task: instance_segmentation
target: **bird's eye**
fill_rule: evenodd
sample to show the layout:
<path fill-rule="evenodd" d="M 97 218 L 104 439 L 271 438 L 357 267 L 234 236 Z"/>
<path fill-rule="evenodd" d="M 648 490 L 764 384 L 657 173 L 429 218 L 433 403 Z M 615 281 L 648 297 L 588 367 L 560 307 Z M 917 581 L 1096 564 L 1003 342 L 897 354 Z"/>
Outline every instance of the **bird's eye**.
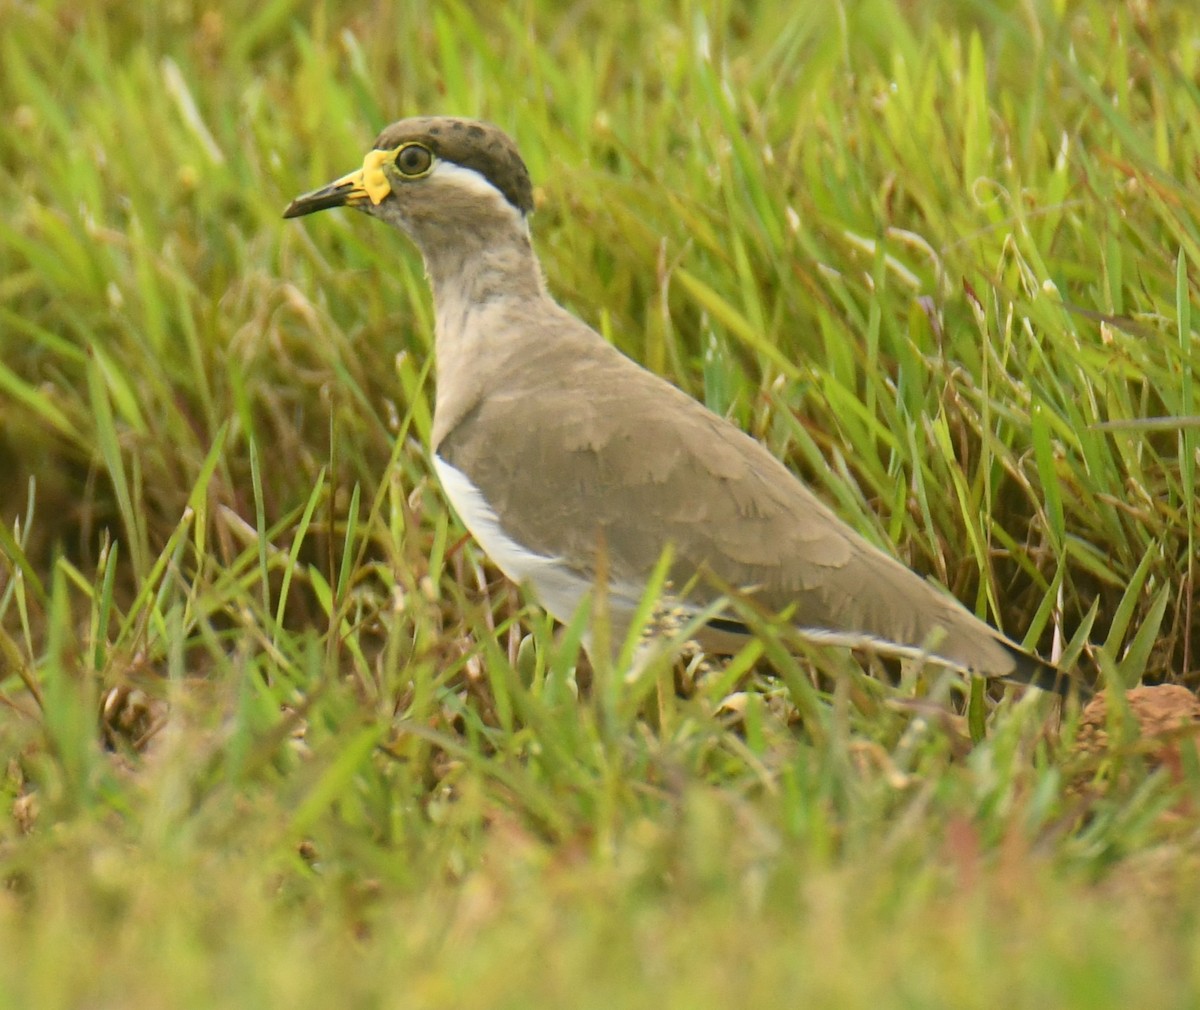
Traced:
<path fill-rule="evenodd" d="M 413 143 L 404 146 L 397 153 L 395 160 L 396 167 L 403 176 L 410 177 L 419 177 L 425 174 L 431 169 L 433 157 L 429 149 L 420 144 Z"/>

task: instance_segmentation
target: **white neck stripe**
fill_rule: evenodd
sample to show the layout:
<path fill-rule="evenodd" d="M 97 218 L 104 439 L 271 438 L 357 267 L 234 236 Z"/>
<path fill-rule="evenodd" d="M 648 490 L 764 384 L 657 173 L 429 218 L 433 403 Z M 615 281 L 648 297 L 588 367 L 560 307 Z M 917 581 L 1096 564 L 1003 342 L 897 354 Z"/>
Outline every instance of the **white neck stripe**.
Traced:
<path fill-rule="evenodd" d="M 480 172 L 453 162 L 439 159 L 429 174 L 429 178 L 436 178 L 447 184 L 468 192 L 489 197 L 496 201 L 498 206 L 502 207 L 512 214 L 517 221 L 525 223 L 526 215 L 513 205 L 503 193 Z"/>

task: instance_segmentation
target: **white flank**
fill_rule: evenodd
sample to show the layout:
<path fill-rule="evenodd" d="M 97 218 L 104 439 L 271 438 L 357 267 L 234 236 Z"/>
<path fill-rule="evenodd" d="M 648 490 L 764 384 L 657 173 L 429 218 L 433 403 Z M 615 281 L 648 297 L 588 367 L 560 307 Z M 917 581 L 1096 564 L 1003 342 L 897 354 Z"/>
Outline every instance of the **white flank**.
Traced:
<path fill-rule="evenodd" d="M 532 552 L 512 539 L 502 528 L 498 517 L 481 492 L 466 475 L 435 454 L 434 466 L 446 496 L 464 524 L 492 562 L 512 581 L 531 586 L 540 604 L 556 619 L 565 624 L 572 619 L 584 595 L 591 587 L 590 581 L 571 571 L 558 557 L 542 555 Z"/>

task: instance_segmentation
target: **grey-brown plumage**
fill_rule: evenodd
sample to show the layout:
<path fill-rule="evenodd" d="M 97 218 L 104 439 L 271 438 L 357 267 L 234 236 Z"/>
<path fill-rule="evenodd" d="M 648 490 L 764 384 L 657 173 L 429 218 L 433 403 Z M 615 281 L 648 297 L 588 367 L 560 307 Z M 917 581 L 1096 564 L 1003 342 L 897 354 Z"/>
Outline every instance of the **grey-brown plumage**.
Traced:
<path fill-rule="evenodd" d="M 674 551 L 673 585 L 692 586 L 687 602 L 699 606 L 717 598 L 717 583 L 744 590 L 772 612 L 790 610 L 796 626 L 817 636 L 918 649 L 961 669 L 1048 687 L 1060 686 L 1059 670 L 1027 653 L 848 527 L 757 442 L 673 386 L 637 365 L 555 303 L 545 290 L 526 224 L 533 189 L 513 141 L 495 127 L 463 120 L 429 117 L 401 121 L 383 131 L 362 170 L 292 202 L 286 217 L 347 203 L 401 227 L 421 249 L 435 298 L 438 377 L 432 449 L 443 487 L 466 525 L 506 575 L 528 583 L 553 616 L 567 621 L 596 576 L 598 547 L 605 553 L 615 634 L 623 633 L 648 577 L 668 544 Z M 732 618 L 715 622 L 711 640 L 725 641 L 740 628 Z"/>

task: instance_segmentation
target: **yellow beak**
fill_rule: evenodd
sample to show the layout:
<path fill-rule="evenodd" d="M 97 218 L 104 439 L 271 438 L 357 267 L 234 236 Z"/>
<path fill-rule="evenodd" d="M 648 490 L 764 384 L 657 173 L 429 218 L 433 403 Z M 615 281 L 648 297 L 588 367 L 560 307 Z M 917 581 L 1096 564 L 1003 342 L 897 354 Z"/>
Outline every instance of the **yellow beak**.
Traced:
<path fill-rule="evenodd" d="M 391 191 L 391 185 L 383 169 L 384 163 L 393 152 L 373 150 L 366 155 L 362 168 L 348 174 L 320 188 L 295 198 L 284 211 L 283 218 L 293 218 L 336 207 L 357 205 L 369 200 L 374 205 L 378 205 Z"/>

